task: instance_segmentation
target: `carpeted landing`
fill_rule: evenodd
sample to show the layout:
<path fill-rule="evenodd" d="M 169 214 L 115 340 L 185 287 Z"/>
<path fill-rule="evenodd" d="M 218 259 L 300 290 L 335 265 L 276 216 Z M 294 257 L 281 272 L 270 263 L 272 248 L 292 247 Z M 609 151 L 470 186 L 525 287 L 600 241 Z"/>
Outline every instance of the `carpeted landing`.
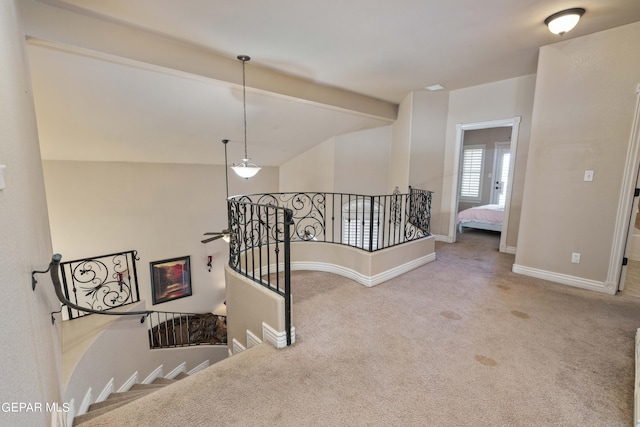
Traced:
<path fill-rule="evenodd" d="M 498 236 L 492 233 L 468 232 L 461 235 L 459 244 L 438 243 L 436 261 L 370 289 L 339 276 L 318 272 L 292 272 L 296 345 L 278 351 L 264 343 L 91 421 L 82 426 L 394 426 L 627 426 L 633 423 L 634 337 L 640 322 L 640 300 L 599 294 L 510 273 L 514 256 L 497 252 Z"/>

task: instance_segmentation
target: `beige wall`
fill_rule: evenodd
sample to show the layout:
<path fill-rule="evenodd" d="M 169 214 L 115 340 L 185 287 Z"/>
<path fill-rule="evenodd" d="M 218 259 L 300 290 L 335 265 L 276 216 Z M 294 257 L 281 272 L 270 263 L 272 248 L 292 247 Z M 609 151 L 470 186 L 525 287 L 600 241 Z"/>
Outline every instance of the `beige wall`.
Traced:
<path fill-rule="evenodd" d="M 250 331 L 259 338 L 263 340 L 263 322 L 278 332 L 285 331 L 285 306 L 283 297 L 259 284 L 248 279 L 226 266 L 225 270 L 227 287 L 226 288 L 226 298 L 229 309 L 227 321 L 228 326 L 227 333 L 228 347 L 232 349 L 234 339 L 247 348 L 247 336 L 246 331 Z M 292 327 L 295 325 L 292 318 Z"/>
<path fill-rule="evenodd" d="M 449 96 L 448 91 L 431 92 L 425 91 L 418 91 L 413 93 L 412 102 L 412 113 L 410 143 L 409 174 L 409 185 L 421 189 L 432 191 L 432 212 L 440 211 L 442 196 L 442 184 L 444 168 L 445 143 Z M 442 234 L 439 215 L 432 215 L 431 228 L 433 234 Z"/>
<path fill-rule="evenodd" d="M 388 194 L 392 193 L 396 186 L 402 192 L 406 192 L 409 184 L 409 164 L 411 145 L 410 141 L 412 117 L 412 106 L 414 93 L 411 93 L 401 101 L 399 108 L 397 119 L 392 126 L 392 142 L 391 146 L 389 175 L 387 189 Z"/>
<path fill-rule="evenodd" d="M 334 192 L 371 195 L 383 195 L 387 189 L 387 175 L 383 171 L 389 170 L 389 159 L 391 140 L 391 126 L 384 127 L 355 132 L 335 137 L 335 156 Z"/>
<path fill-rule="evenodd" d="M 214 312 L 224 315 L 224 264 L 228 262 L 228 247 L 221 239 L 202 245 L 203 233 L 209 231 L 219 231 L 227 227 L 224 166 L 171 164 L 103 162 L 43 161 L 54 252 L 62 253 L 64 261 L 136 249 L 141 260 L 137 262 L 138 279 L 141 296 L 147 303 L 147 307 L 165 311 Z M 192 296 L 152 306 L 149 272 L 149 262 L 187 255 L 191 256 Z M 263 168 L 255 178 L 243 180 L 230 171 L 230 194 L 272 192 L 278 189 L 278 171 L 274 168 Z M 210 254 L 215 262 L 211 273 L 207 269 L 207 258 Z"/>
<path fill-rule="evenodd" d="M 624 169 L 636 99 L 636 88 L 640 80 L 640 22 L 561 42 L 541 48 L 539 59 L 530 147 L 516 264 L 520 266 L 602 282 L 607 276 Z M 583 182 L 584 170 L 595 170 L 594 182 Z M 581 264 L 570 263 L 572 251 L 581 253 Z"/>
<path fill-rule="evenodd" d="M 372 195 L 383 194 L 387 191 L 386 171 L 389 167 L 389 156 L 391 141 L 391 126 L 370 129 L 337 136 L 330 139 L 287 162 L 280 167 L 280 192 L 302 191 L 335 192 Z"/>
<path fill-rule="evenodd" d="M 520 77 L 472 87 L 458 90 L 451 91 L 449 101 L 449 112 L 447 120 L 446 145 L 442 192 L 442 201 L 440 211 L 434 210 L 434 216 L 439 215 L 439 232 L 443 234 L 448 233 L 452 211 L 452 198 L 455 198 L 457 189 L 453 188 L 453 177 L 456 140 L 456 125 L 522 117 L 520 122 L 510 209 L 508 236 L 506 244 L 510 247 L 516 247 L 518 242 L 518 232 L 527 157 L 533 105 L 533 96 L 536 83 L 536 75 L 528 75 Z"/>
<path fill-rule="evenodd" d="M 324 142 L 289 161 L 280 166 L 279 171 L 280 192 L 306 191 L 317 192 L 332 192 L 334 188 L 335 148 L 336 143 L 335 138 L 331 138 Z"/>
<path fill-rule="evenodd" d="M 16 0 L 0 1 L 0 94 L 0 164 L 5 164 L 4 175 L 6 187 L 0 191 L 0 283 L 2 291 L 1 307 L 2 318 L 9 323 L 1 331 L 3 369 L 0 384 L 0 403 L 20 402 L 31 405 L 61 403 L 61 357 L 60 324 L 51 325 L 50 313 L 59 307 L 48 274 L 37 274 L 38 284 L 34 292 L 31 287 L 31 271 L 46 269 L 51 259 L 52 251 L 34 108 L 23 32 Z M 0 417 L 0 425 L 51 426 L 52 414 L 44 411 L 18 412 L 3 411 Z"/>

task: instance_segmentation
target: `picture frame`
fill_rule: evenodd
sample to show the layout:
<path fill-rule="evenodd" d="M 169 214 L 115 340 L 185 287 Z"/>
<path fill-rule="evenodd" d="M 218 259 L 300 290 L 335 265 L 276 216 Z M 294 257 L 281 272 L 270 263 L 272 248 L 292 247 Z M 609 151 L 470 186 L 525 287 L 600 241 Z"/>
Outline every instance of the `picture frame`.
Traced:
<path fill-rule="evenodd" d="M 152 297 L 153 305 L 159 304 L 185 297 L 191 296 L 192 292 L 190 268 L 190 256 L 184 256 L 175 258 L 150 262 L 150 275 L 152 291 Z"/>

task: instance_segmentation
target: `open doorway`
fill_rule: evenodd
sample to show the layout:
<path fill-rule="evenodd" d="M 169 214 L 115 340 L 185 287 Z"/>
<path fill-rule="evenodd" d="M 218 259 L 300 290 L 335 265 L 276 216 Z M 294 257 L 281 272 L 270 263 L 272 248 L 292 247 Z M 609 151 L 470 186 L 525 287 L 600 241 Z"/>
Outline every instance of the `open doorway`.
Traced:
<path fill-rule="evenodd" d="M 608 274 L 606 283 L 616 285 L 615 290 L 627 295 L 640 296 L 640 269 L 638 264 L 629 265 L 630 261 L 640 263 L 640 223 L 638 219 L 640 188 L 640 86 L 638 84 L 635 110 L 622 184 L 620 202 L 616 221 Z"/>
<path fill-rule="evenodd" d="M 509 119 L 457 125 L 456 142 L 456 157 L 454 167 L 454 181 L 450 223 L 450 234 L 456 242 L 459 233 L 467 229 L 474 230 L 486 230 L 500 233 L 499 251 L 515 253 L 515 248 L 507 248 L 507 240 L 509 208 L 520 117 Z M 459 217 L 458 213 L 464 211 L 466 215 Z"/>

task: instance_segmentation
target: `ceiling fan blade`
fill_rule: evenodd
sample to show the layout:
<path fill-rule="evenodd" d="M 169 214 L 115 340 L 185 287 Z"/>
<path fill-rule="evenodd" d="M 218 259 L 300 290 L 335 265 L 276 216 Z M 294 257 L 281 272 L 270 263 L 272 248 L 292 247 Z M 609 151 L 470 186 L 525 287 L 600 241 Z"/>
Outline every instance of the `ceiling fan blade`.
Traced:
<path fill-rule="evenodd" d="M 203 240 L 200 242 L 205 243 L 206 243 L 219 239 L 223 237 L 223 235 L 221 234 L 215 233 L 218 234 L 214 236 Z M 205 234 L 207 234 L 206 232 Z M 213 234 L 212 232 L 211 234 Z"/>

